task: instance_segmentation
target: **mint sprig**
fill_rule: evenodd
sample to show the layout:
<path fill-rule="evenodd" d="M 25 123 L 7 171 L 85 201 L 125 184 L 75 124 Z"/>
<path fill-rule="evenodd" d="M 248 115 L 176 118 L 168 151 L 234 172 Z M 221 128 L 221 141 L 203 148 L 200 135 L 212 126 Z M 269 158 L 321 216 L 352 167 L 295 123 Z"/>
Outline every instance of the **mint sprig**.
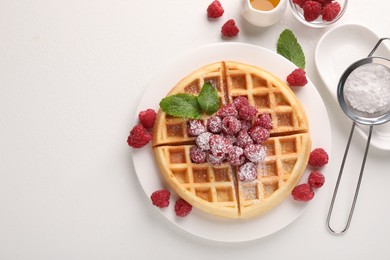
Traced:
<path fill-rule="evenodd" d="M 180 93 L 163 98 L 160 102 L 160 108 L 166 113 L 172 116 L 179 117 L 194 119 L 200 119 L 203 112 L 207 113 L 209 115 L 213 114 L 218 110 L 219 106 L 219 99 L 217 90 L 212 86 L 212 84 L 207 82 L 203 85 L 201 90 L 198 96 L 193 95 L 184 93 Z"/>
<path fill-rule="evenodd" d="M 288 29 L 285 29 L 280 35 L 277 44 L 277 53 L 281 55 L 289 60 L 297 66 L 302 69 L 305 69 L 305 56 L 303 51 L 301 47 L 292 31 Z"/>
<path fill-rule="evenodd" d="M 218 94 L 217 90 L 213 87 L 211 83 L 207 82 L 203 86 L 201 90 L 197 99 L 203 111 L 208 115 L 210 115 L 214 113 L 218 110 L 219 106 L 219 101 Z"/>

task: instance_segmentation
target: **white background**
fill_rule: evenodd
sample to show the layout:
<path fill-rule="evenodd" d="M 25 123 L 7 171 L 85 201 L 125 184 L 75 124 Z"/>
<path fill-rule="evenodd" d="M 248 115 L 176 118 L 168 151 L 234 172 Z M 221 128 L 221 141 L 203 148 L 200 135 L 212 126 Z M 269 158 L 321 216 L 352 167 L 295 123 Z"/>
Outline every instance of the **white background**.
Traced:
<path fill-rule="evenodd" d="M 314 50 L 319 39 L 327 30 L 343 23 L 357 23 L 365 25 L 382 37 L 390 37 L 388 11 L 390 6 L 387 2 L 378 0 L 368 1 L 358 0 L 350 1 L 346 14 L 335 26 L 323 29 L 308 28 L 296 21 L 288 9 L 282 21 L 266 29 L 257 28 L 244 21 L 240 14 L 240 0 L 220 0 L 226 10 L 223 17 L 214 21 L 206 19 L 206 9 L 211 0 L 183 1 L 134 1 L 126 0 L 12 1 L 0 0 L 0 259 L 205 259 L 352 259 L 386 259 L 388 252 L 390 205 L 387 199 L 390 195 L 390 152 L 374 148 L 370 150 L 359 198 L 349 232 L 342 236 L 333 236 L 326 229 L 325 220 L 351 123 L 344 115 L 325 88 L 318 75 L 314 62 Z M 332 128 L 332 148 L 326 186 L 301 217 L 284 229 L 268 237 L 244 243 L 226 244 L 205 240 L 184 232 L 171 224 L 151 204 L 140 185 L 133 168 L 130 149 L 126 143 L 127 136 L 134 122 L 137 104 L 151 80 L 173 58 L 197 47 L 212 43 L 233 41 L 249 43 L 275 51 L 277 38 L 284 28 L 292 29 L 305 51 L 308 75 L 316 86 L 327 106 Z M 354 180 L 364 146 L 364 141 L 357 137 L 352 144 L 349 160 L 356 162 L 347 176 L 347 185 L 341 188 L 346 201 L 353 190 Z M 240 29 L 239 37 L 231 40 L 220 38 L 220 27 L 229 18 L 235 19 Z M 338 210 L 339 216 L 346 213 Z"/>

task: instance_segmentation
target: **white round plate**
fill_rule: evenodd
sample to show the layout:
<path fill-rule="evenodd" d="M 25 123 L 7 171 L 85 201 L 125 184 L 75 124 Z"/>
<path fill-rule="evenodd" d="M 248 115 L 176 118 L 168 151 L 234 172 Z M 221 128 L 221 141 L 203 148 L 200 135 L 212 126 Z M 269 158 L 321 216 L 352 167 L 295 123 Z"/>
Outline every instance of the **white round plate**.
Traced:
<path fill-rule="evenodd" d="M 266 49 L 252 45 L 237 43 L 220 43 L 202 47 L 190 52 L 171 63 L 153 80 L 139 104 L 137 113 L 148 108 L 158 109 L 159 102 L 178 81 L 191 72 L 204 65 L 223 60 L 232 60 L 255 65 L 263 68 L 283 79 L 296 68 L 291 62 L 276 53 Z M 253 240 L 267 236 L 283 228 L 292 222 L 303 213 L 307 206 L 320 198 L 316 196 L 309 204 L 295 201 L 290 197 L 262 216 L 246 220 L 225 219 L 206 214 L 195 208 L 184 218 L 176 218 L 173 207 L 174 203 L 174 197 L 169 207 L 164 209 L 155 208 L 176 226 L 196 236 L 211 240 L 222 242 L 240 242 Z M 294 90 L 306 110 L 310 123 L 313 148 L 322 147 L 327 151 L 331 151 L 331 133 L 328 115 L 322 100 L 313 84 L 309 81 L 305 87 Z M 158 170 L 150 146 L 139 149 L 133 149 L 132 153 L 135 170 L 142 187 L 148 197 L 156 190 L 167 187 Z"/>
<path fill-rule="evenodd" d="M 323 35 L 316 46 L 315 55 L 315 63 L 320 76 L 334 99 L 337 103 L 337 86 L 342 73 L 353 63 L 368 56 L 380 38 L 380 37 L 366 27 L 356 24 L 346 24 L 334 28 Z M 371 141 L 371 145 L 379 149 L 386 150 L 390 150 L 390 123 L 377 126 L 375 125 Z M 382 57 L 390 59 L 390 51 L 386 46 L 386 40 L 379 47 L 373 56 Z M 357 129 L 360 135 L 367 140 L 368 130 L 368 126 L 359 125 Z"/>

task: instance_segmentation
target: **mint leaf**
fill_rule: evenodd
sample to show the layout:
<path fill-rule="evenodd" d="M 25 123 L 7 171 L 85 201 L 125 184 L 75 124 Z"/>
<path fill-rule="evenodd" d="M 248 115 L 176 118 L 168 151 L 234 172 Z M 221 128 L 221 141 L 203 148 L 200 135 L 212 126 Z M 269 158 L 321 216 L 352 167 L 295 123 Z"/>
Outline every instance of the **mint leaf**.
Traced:
<path fill-rule="evenodd" d="M 197 96 L 192 95 L 188 94 L 182 93 L 166 97 L 160 101 L 160 106 L 163 111 L 168 114 L 173 116 L 186 118 L 197 119 L 201 118 L 202 110 L 197 100 Z"/>
<path fill-rule="evenodd" d="M 197 99 L 199 104 L 202 109 L 206 114 L 210 115 L 218 111 L 219 107 L 219 100 L 218 93 L 216 89 L 211 83 L 207 82 L 208 83 L 204 83 L 200 92 Z"/>
<path fill-rule="evenodd" d="M 303 51 L 295 36 L 291 30 L 287 29 L 285 29 L 280 35 L 277 44 L 277 53 L 281 55 L 289 60 L 297 66 L 301 68 L 301 69 L 305 69 L 305 56 Z"/>

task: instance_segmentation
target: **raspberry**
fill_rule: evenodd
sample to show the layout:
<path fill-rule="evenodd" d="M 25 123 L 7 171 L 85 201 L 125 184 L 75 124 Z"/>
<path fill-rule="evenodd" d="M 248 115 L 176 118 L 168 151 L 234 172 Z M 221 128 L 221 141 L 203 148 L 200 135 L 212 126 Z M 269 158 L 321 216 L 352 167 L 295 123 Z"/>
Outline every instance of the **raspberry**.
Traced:
<path fill-rule="evenodd" d="M 191 211 L 192 210 L 192 206 L 187 202 L 181 198 L 175 202 L 175 207 L 174 207 L 176 215 L 179 217 L 184 217 L 188 215 Z"/>
<path fill-rule="evenodd" d="M 237 36 L 239 32 L 239 28 L 236 25 L 234 20 L 232 19 L 230 19 L 222 26 L 221 31 L 222 35 L 225 37 L 233 37 Z"/>
<path fill-rule="evenodd" d="M 293 3 L 298 5 L 298 6 L 302 7 L 305 2 L 309 0 L 293 0 Z"/>
<path fill-rule="evenodd" d="M 235 166 L 237 166 L 242 165 L 245 161 L 244 151 L 241 147 L 235 146 L 233 146 L 233 147 L 230 151 L 228 155 L 228 157 L 229 163 Z"/>
<path fill-rule="evenodd" d="M 237 109 L 236 108 L 233 104 L 229 104 L 224 106 L 218 110 L 217 115 L 218 116 L 222 118 L 227 117 L 225 116 L 230 116 L 237 117 L 238 113 Z"/>
<path fill-rule="evenodd" d="M 312 171 L 314 172 L 311 172 L 308 178 L 308 182 L 311 187 L 314 188 L 318 188 L 322 187 L 325 181 L 325 177 L 324 176 L 321 172 L 317 171 Z"/>
<path fill-rule="evenodd" d="M 218 0 L 214 0 L 208 7 L 207 10 L 207 14 L 208 18 L 217 18 L 222 16 L 224 12 L 224 10 L 221 4 Z"/>
<path fill-rule="evenodd" d="M 238 110 L 242 107 L 240 106 L 245 106 L 249 105 L 248 99 L 246 97 L 242 96 L 240 96 L 236 97 L 233 101 L 233 105 L 234 104 L 237 110 Z"/>
<path fill-rule="evenodd" d="M 315 20 L 321 15 L 322 7 L 320 3 L 316 1 L 306 1 L 303 5 L 302 7 L 305 20 L 310 22 Z"/>
<path fill-rule="evenodd" d="M 151 198 L 152 204 L 160 208 L 164 208 L 169 206 L 170 192 L 167 190 L 158 190 L 154 192 L 153 192 L 151 196 Z"/>
<path fill-rule="evenodd" d="M 245 130 L 248 131 L 252 126 L 252 122 L 250 121 L 244 120 L 240 120 L 241 124 L 241 130 Z"/>
<path fill-rule="evenodd" d="M 270 132 L 266 129 L 260 126 L 255 126 L 248 130 L 248 133 L 252 139 L 253 139 L 255 143 L 262 144 L 265 140 L 269 138 L 270 134 Z"/>
<path fill-rule="evenodd" d="M 341 8 L 339 3 L 337 2 L 332 2 L 334 3 L 330 3 L 326 5 L 325 5 L 322 11 L 322 19 L 326 21 L 331 21 L 335 19 L 340 12 Z"/>
<path fill-rule="evenodd" d="M 252 144 L 253 144 L 253 140 L 250 136 L 246 130 L 242 130 L 238 133 L 237 138 L 236 145 L 242 148 L 245 148 L 247 145 Z"/>
<path fill-rule="evenodd" d="M 309 162 L 308 160 L 309 165 L 316 167 L 321 167 L 328 163 L 329 159 L 329 157 L 325 150 L 322 148 L 316 148 L 310 153 Z"/>
<path fill-rule="evenodd" d="M 209 144 L 210 138 L 212 135 L 212 133 L 208 132 L 203 132 L 205 133 L 201 133 L 196 139 L 196 143 L 199 148 L 205 151 L 209 150 L 210 148 Z"/>
<path fill-rule="evenodd" d="M 254 163 L 258 163 L 259 162 L 264 161 L 266 155 L 266 151 L 264 146 L 257 144 L 249 144 L 251 145 L 247 145 L 244 149 L 244 153 L 247 159 L 252 162 Z"/>
<path fill-rule="evenodd" d="M 132 130 L 131 130 L 127 140 L 128 145 L 134 148 L 140 148 L 144 146 L 151 141 L 152 137 L 152 135 L 146 130 L 142 124 L 136 124 L 138 125 L 134 126 Z"/>
<path fill-rule="evenodd" d="M 141 111 L 138 116 L 140 123 L 146 128 L 152 128 L 154 124 L 156 117 L 156 112 L 152 109 L 148 109 L 144 111 Z"/>
<path fill-rule="evenodd" d="M 256 167 L 254 163 L 250 162 L 248 162 L 240 166 L 240 167 L 237 174 L 240 181 L 252 181 L 256 179 L 257 177 Z"/>
<path fill-rule="evenodd" d="M 232 146 L 232 142 L 227 138 L 220 135 L 215 135 L 215 134 L 210 137 L 209 146 L 210 144 L 210 151 L 214 156 L 218 156 L 219 157 L 227 153 L 231 150 Z"/>
<path fill-rule="evenodd" d="M 190 158 L 193 163 L 195 163 L 200 164 L 205 162 L 206 161 L 207 153 L 200 148 L 195 146 L 194 146 L 190 148 Z"/>
<path fill-rule="evenodd" d="M 222 119 L 218 116 L 214 116 L 210 118 L 207 123 L 207 127 L 210 132 L 216 134 L 221 132 L 222 126 Z"/>
<path fill-rule="evenodd" d="M 314 196 L 315 195 L 312 189 L 309 184 L 305 183 L 298 185 L 293 189 L 291 193 L 293 197 L 294 200 L 301 201 L 305 202 L 311 200 Z"/>
<path fill-rule="evenodd" d="M 272 129 L 272 119 L 270 115 L 271 114 L 266 113 L 262 113 L 264 114 L 261 114 L 257 117 L 255 118 L 254 123 L 255 126 L 260 126 L 268 130 Z"/>
<path fill-rule="evenodd" d="M 287 81 L 290 86 L 303 86 L 307 84 L 306 72 L 300 68 L 297 68 L 287 76 Z"/>
<path fill-rule="evenodd" d="M 206 132 L 206 128 L 201 120 L 189 120 L 187 126 L 187 132 L 189 136 L 197 136 L 204 132 Z"/>
<path fill-rule="evenodd" d="M 209 153 L 207 158 L 208 162 L 212 165 L 219 165 L 223 163 L 221 162 L 223 162 L 225 158 L 225 154 L 218 155 L 214 155 L 210 153 Z"/>
<path fill-rule="evenodd" d="M 246 106 L 241 106 L 239 110 L 239 117 L 244 120 L 251 120 L 256 116 L 257 112 L 257 111 L 256 107 L 248 105 Z"/>
<path fill-rule="evenodd" d="M 241 123 L 236 117 L 230 116 L 226 116 L 228 117 L 223 118 L 222 123 L 222 131 L 227 134 L 229 135 L 233 135 L 237 133 L 241 130 Z"/>

